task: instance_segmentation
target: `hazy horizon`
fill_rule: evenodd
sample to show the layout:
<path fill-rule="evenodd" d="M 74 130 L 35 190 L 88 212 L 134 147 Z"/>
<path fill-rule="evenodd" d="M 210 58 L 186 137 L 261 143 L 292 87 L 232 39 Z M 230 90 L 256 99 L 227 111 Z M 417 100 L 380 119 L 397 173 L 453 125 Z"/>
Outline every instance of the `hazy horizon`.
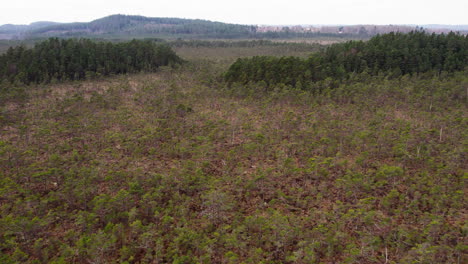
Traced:
<path fill-rule="evenodd" d="M 455 27 L 460 26 L 464 26 L 462 27 L 468 26 L 468 23 L 464 24 L 447 24 L 449 23 L 441 24 L 433 24 L 435 23 L 427 24 L 398 24 L 394 23 L 382 24 L 362 23 L 356 24 L 357 23 L 351 24 L 335 24 L 337 23 L 329 24 L 268 24 L 262 23 L 256 24 L 252 24 L 232 23 L 234 24 L 245 25 L 268 26 L 314 26 L 318 27 L 323 26 L 349 26 L 366 25 L 389 26 L 387 25 L 410 26 L 426 26 L 430 25 L 437 26 L 451 26 Z M 140 16 L 152 18 L 156 16 L 148 16 L 137 14 L 124 14 L 118 13 L 120 14 L 111 14 L 104 16 L 85 21 L 70 21 L 64 22 L 62 21 L 44 20 L 33 21 L 29 23 L 6 23 L 0 24 L 0 26 L 5 25 L 31 25 L 35 23 L 45 23 L 49 22 L 62 23 L 87 23 L 95 20 L 114 15 Z M 209 21 L 213 22 L 230 23 L 230 22 L 200 18 L 171 17 L 157 16 L 159 18 L 169 18 L 192 19 L 196 19 Z"/>
<path fill-rule="evenodd" d="M 172 17 L 192 19 L 199 19 L 239 24 L 254 25 L 359 25 L 363 24 L 380 25 L 428 25 L 432 24 L 451 25 L 468 25 L 468 19 L 466 13 L 468 6 L 468 1 L 449 0 L 443 2 L 417 0 L 413 1 L 393 0 L 374 1 L 368 0 L 358 0 L 352 1 L 332 0 L 325 2 L 319 2 L 300 0 L 294 0 L 286 2 L 277 0 L 265 1 L 251 1 L 241 0 L 234 2 L 223 3 L 222 1 L 206 0 L 196 1 L 176 0 L 169 2 L 150 2 L 139 0 L 129 1 L 117 0 L 112 2 L 93 0 L 74 1 L 66 0 L 61 1 L 53 0 L 46 0 L 42 1 L 21 1 L 5 3 L 0 12 L 0 25 L 9 24 L 28 24 L 40 21 L 48 21 L 65 23 L 74 22 L 87 22 L 107 16 L 115 14 L 138 15 L 150 17 Z"/>

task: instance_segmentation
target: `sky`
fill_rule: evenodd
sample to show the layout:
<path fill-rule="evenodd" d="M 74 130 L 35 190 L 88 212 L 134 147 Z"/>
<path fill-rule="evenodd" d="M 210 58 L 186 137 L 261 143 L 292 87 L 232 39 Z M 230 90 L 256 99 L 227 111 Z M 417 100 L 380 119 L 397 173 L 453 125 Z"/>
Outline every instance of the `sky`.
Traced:
<path fill-rule="evenodd" d="M 154 17 L 170 17 L 203 19 L 231 23 L 255 25 L 269 25 L 348 24 L 377 24 L 381 25 L 394 24 L 412 24 L 416 25 L 433 24 L 450 24 L 455 25 L 468 24 L 468 0 L 446 0 L 442 1 L 426 0 L 312 0 L 232 0 L 228 1 L 216 0 L 106 0 L 3 0 L 0 11 L 0 24 L 27 24 L 38 21 L 71 22 L 88 22 L 98 18 L 114 14 L 139 15 Z"/>

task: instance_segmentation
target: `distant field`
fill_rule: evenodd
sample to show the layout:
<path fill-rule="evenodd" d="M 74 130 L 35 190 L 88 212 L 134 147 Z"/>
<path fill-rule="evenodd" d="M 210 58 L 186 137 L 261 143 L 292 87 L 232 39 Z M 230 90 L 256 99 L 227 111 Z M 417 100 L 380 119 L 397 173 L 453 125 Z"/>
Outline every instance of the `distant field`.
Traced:
<path fill-rule="evenodd" d="M 240 57 L 263 56 L 293 56 L 306 57 L 312 53 L 317 51 L 319 48 L 315 46 L 311 46 L 309 51 L 303 50 L 299 51 L 293 48 L 289 48 L 286 46 L 263 46 L 259 47 L 247 47 L 243 48 L 235 47 L 186 47 L 174 48 L 175 51 L 182 57 L 188 60 L 199 59 L 204 59 L 213 60 L 221 63 L 227 65 L 231 63 Z"/>

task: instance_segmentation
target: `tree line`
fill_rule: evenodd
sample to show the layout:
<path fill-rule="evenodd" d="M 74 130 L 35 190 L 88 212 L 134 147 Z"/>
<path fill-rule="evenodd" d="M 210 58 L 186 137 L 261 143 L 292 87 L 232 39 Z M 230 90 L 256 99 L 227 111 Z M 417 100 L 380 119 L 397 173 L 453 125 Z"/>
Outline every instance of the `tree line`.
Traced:
<path fill-rule="evenodd" d="M 316 43 L 285 42 L 275 41 L 265 39 L 245 40 L 202 40 L 192 39 L 188 40 L 182 39 L 178 39 L 166 42 L 172 47 L 182 47 L 201 48 L 199 47 L 208 48 L 242 48 L 265 47 L 265 46 L 272 47 L 283 47 L 289 50 L 299 51 L 303 51 L 318 50 L 323 49 L 323 45 Z M 156 41 L 163 41 L 165 40 L 153 39 Z"/>
<path fill-rule="evenodd" d="M 31 50 L 22 46 L 8 48 L 6 53 L 0 56 L 0 79 L 8 81 L 12 83 L 17 82 L 26 84 L 37 83 L 48 83 L 52 81 L 80 80 L 95 76 L 106 76 L 114 74 L 124 74 L 144 71 L 151 72 L 162 66 L 180 63 L 182 61 L 169 46 L 155 43 L 151 41 L 134 40 L 122 43 L 100 42 L 95 42 L 88 39 L 65 39 L 51 38 L 37 44 Z"/>
<path fill-rule="evenodd" d="M 366 42 L 362 41 L 352 41 L 332 45 L 322 52 L 313 54 L 307 59 L 292 57 L 270 57 L 260 56 L 249 58 L 241 58 L 231 65 L 225 75 L 225 80 L 229 83 L 237 82 L 245 84 L 251 82 L 262 82 L 269 86 L 279 84 L 304 87 L 312 83 L 330 78 L 334 80 L 342 80 L 347 79 L 354 74 L 366 73 L 370 75 L 376 75 L 383 74 L 395 77 L 407 74 L 415 74 L 433 71 L 440 74 L 442 71 L 451 72 L 463 70 L 468 64 L 468 36 L 453 33 L 436 35 L 437 34 L 428 34 L 422 31 L 414 31 L 407 34 L 399 33 L 393 33 L 378 35 Z"/>

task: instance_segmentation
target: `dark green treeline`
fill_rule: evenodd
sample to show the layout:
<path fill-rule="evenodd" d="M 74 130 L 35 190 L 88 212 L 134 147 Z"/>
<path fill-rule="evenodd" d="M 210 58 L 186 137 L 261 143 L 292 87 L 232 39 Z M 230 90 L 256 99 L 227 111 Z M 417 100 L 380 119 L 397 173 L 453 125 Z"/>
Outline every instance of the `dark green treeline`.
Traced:
<path fill-rule="evenodd" d="M 460 71 L 468 66 L 468 37 L 453 33 L 437 35 L 418 31 L 406 34 L 400 33 L 392 33 L 376 36 L 366 42 L 360 41 L 351 41 L 344 43 L 332 45 L 323 52 L 313 54 L 307 59 L 291 57 L 265 57 L 241 58 L 234 63 L 225 74 L 225 79 L 230 83 L 236 82 L 245 84 L 251 82 L 264 82 L 268 86 L 283 84 L 303 88 L 312 83 L 329 78 L 333 80 L 344 80 L 355 74 L 366 73 L 372 75 L 384 74 L 388 76 L 395 77 L 402 75 L 428 72 L 433 71 L 439 73 L 443 71 L 448 72 Z"/>
<path fill-rule="evenodd" d="M 53 80 L 59 81 L 70 80 L 80 80 L 95 76 L 131 73 L 146 71 L 153 71 L 162 66 L 180 63 L 181 60 L 170 47 L 149 41 L 133 40 L 125 43 L 95 42 L 88 39 L 64 39 L 52 38 L 37 44 L 34 48 L 28 49 L 22 46 L 11 48 L 4 54 L 0 56 L 0 79 L 15 82 L 27 84 L 36 83 L 47 83 Z"/>

